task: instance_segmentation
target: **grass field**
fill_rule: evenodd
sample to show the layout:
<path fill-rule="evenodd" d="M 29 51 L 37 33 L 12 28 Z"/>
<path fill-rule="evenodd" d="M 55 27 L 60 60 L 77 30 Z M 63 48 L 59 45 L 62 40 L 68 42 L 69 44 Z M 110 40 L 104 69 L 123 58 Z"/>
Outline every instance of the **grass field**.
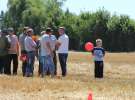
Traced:
<path fill-rule="evenodd" d="M 37 72 L 38 64 L 36 61 L 35 68 L 35 76 L 32 78 L 26 78 L 22 77 L 21 72 L 21 67 L 20 65 L 19 68 L 19 75 L 17 76 L 9 76 L 1 75 L 0 78 L 0 100 L 87 100 L 88 95 L 91 90 L 93 95 L 93 100 L 135 100 L 135 53 L 107 53 L 105 58 L 104 79 L 95 79 L 94 76 L 94 70 L 92 58 L 90 54 L 86 53 L 70 52 L 68 62 L 68 76 L 64 78 L 58 77 L 52 79 L 49 77 L 42 78 L 38 77 Z M 58 63 L 58 73 L 60 76 L 60 68 Z M 20 64 L 21 65 L 21 61 Z"/>

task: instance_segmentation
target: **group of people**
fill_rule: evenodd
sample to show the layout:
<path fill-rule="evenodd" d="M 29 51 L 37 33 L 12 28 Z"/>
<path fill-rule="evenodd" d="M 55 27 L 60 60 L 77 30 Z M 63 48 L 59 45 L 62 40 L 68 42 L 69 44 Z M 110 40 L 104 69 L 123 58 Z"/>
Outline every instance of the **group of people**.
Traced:
<path fill-rule="evenodd" d="M 13 28 L 8 28 L 8 30 L 4 30 L 0 31 L 0 74 L 4 74 L 2 73 L 9 75 L 14 74 L 12 75 L 17 75 L 18 66 L 18 62 L 19 50 L 21 50 L 20 57 L 21 62 L 22 60 L 22 70 L 23 76 L 28 77 L 32 77 L 34 74 L 34 66 L 35 58 L 36 56 L 39 62 L 39 68 L 38 72 L 39 76 L 44 77 L 47 75 L 49 75 L 53 78 L 56 74 L 57 76 L 57 56 L 56 51 L 57 51 L 60 64 L 62 72 L 62 76 L 65 77 L 67 74 L 67 62 L 69 43 L 69 38 L 67 34 L 65 32 L 65 28 L 63 27 L 59 27 L 58 31 L 59 35 L 58 40 L 54 34 L 53 36 L 53 31 L 51 28 L 47 28 L 46 30 L 41 32 L 41 34 L 40 38 L 36 39 L 33 38 L 33 29 L 28 27 L 24 27 L 23 32 L 24 33 L 20 34 L 19 39 L 14 33 L 14 32 Z M 96 45 L 92 51 L 92 54 L 94 58 L 95 68 L 94 73 L 95 71 L 95 78 L 103 78 L 103 74 L 104 64 L 103 59 L 105 55 L 105 51 L 104 50 L 102 47 L 102 41 L 101 39 L 97 39 L 96 41 Z M 13 60 L 13 71 L 11 71 L 11 63 Z"/>
<path fill-rule="evenodd" d="M 38 39 L 34 39 L 32 38 L 33 34 L 34 33 L 32 28 L 26 27 L 24 27 L 23 32 L 24 33 L 20 34 L 19 39 L 14 33 L 14 32 L 13 28 L 9 28 L 8 30 L 2 30 L 0 33 L 0 74 L 4 73 L 5 74 L 9 75 L 14 74 L 12 75 L 17 75 L 18 63 L 19 50 L 21 50 L 20 59 L 21 61 L 22 59 L 22 70 L 23 76 L 28 77 L 32 77 L 34 74 L 34 66 L 35 58 L 36 56 L 39 61 L 39 68 L 38 73 L 41 77 L 45 77 L 47 75 L 51 75 L 51 77 L 55 77 L 53 76 L 57 75 L 57 61 L 56 50 L 58 53 L 58 55 L 62 72 L 62 77 L 66 76 L 67 72 L 67 60 L 68 54 L 69 38 L 67 34 L 65 32 L 65 28 L 63 27 L 59 27 L 58 31 L 59 35 L 58 39 L 53 35 L 53 31 L 51 28 L 47 28 L 46 30 L 41 32 L 41 37 Z M 11 70 L 11 63 L 13 60 L 13 73 Z"/>
<path fill-rule="evenodd" d="M 18 38 L 16 35 L 15 36 L 12 28 L 9 28 L 7 32 L 7 30 L 4 30 L 0 31 L 0 74 L 4 73 L 8 75 L 11 75 L 11 63 L 13 59 L 13 66 L 14 64 L 13 69 L 13 75 L 16 75 L 17 73 L 18 66 L 18 62 L 19 46 Z"/>

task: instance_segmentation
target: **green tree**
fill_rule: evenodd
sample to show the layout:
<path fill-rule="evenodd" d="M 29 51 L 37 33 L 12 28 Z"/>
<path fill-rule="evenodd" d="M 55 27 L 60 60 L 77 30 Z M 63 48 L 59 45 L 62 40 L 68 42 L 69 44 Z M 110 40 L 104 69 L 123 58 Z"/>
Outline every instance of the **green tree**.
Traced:
<path fill-rule="evenodd" d="M 84 46 L 86 42 L 90 41 L 94 43 L 97 38 L 101 38 L 103 40 L 103 44 L 104 48 L 108 51 L 134 51 L 135 49 L 135 21 L 127 16 L 125 15 L 119 15 L 121 16 L 115 15 L 111 15 L 108 11 L 104 9 L 100 9 L 95 12 L 82 12 L 81 14 L 77 15 L 73 13 L 71 13 L 68 9 L 65 11 L 61 10 L 63 5 L 66 0 L 9 0 L 8 5 L 8 10 L 4 15 L 4 25 L 6 28 L 9 27 L 14 27 L 17 32 L 21 27 L 25 26 L 29 26 L 33 28 L 34 29 L 36 34 L 38 34 L 45 28 L 49 27 L 53 28 L 54 32 L 58 36 L 57 31 L 59 26 L 65 26 L 66 28 L 66 32 L 69 36 L 70 40 L 70 49 L 75 50 L 83 50 Z"/>

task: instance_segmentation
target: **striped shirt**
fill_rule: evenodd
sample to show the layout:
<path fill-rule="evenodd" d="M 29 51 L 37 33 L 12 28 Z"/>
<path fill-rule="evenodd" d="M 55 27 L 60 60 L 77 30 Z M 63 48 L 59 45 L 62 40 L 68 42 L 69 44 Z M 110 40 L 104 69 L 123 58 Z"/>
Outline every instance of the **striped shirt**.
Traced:
<path fill-rule="evenodd" d="M 36 42 L 33 40 L 32 41 L 32 37 L 28 36 L 27 35 L 24 42 L 25 48 L 25 50 L 28 52 L 35 51 L 37 46 Z"/>
<path fill-rule="evenodd" d="M 11 54 L 17 54 L 18 52 L 18 37 L 15 35 L 10 35 L 12 36 L 9 35 L 7 36 L 10 42 L 10 47 L 8 53 Z"/>

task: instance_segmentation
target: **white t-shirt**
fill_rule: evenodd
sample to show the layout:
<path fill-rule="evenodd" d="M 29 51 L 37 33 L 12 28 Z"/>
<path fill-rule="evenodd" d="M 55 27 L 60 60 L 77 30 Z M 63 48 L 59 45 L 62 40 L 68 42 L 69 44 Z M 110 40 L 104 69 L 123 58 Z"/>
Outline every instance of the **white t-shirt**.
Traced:
<path fill-rule="evenodd" d="M 40 49 L 41 47 L 40 51 L 41 49 L 40 54 L 41 56 L 45 56 L 50 55 L 50 51 L 47 46 L 48 45 L 46 45 L 48 41 L 50 44 L 50 39 L 49 35 L 45 34 L 40 38 Z"/>
<path fill-rule="evenodd" d="M 65 34 L 64 34 L 60 36 L 58 40 L 61 44 L 59 48 L 58 49 L 58 53 L 68 53 L 69 45 L 69 37 Z"/>

